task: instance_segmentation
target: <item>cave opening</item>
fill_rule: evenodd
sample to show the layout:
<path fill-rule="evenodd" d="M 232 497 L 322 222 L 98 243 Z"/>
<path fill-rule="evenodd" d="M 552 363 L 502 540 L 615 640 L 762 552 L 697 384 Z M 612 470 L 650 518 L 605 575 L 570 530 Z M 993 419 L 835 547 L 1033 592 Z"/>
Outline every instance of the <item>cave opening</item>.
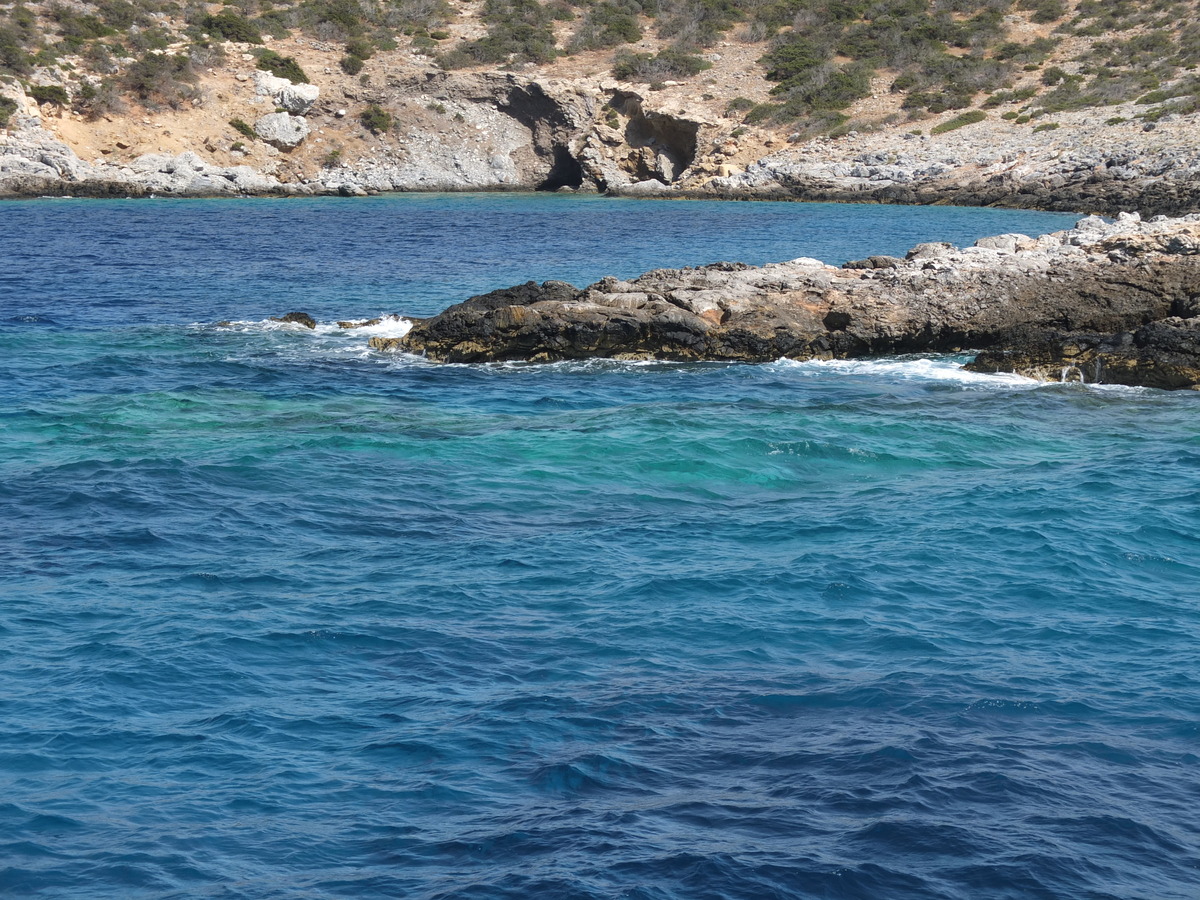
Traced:
<path fill-rule="evenodd" d="M 559 145 L 554 148 L 554 160 L 552 166 L 545 179 L 538 186 L 537 191 L 555 191 L 565 186 L 576 189 L 582 186 L 584 175 L 582 166 L 565 146 Z"/>

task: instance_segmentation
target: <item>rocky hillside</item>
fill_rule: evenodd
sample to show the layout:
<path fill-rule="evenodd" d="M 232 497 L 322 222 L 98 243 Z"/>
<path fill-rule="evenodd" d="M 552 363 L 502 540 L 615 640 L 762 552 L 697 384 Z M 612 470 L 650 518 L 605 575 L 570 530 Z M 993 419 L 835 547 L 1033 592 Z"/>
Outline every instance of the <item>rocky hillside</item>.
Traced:
<path fill-rule="evenodd" d="M 1197 208 L 1200 162 L 1193 150 L 1200 99 L 1200 32 L 1192 0 L 1146 2 L 1082 0 L 664 0 L 396 0 L 246 0 L 220 5 L 134 0 L 54 1 L 0 7 L 0 192 L 96 194 L 359 193 L 383 190 L 537 188 L 649 193 L 1006 204 L 1106 211 L 1182 212 Z"/>

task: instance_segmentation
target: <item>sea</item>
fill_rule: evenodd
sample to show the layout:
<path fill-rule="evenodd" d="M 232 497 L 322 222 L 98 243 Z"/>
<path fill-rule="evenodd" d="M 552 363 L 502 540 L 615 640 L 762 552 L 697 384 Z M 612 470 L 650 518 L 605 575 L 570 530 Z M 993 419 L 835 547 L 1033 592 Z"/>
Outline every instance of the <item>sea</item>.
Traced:
<path fill-rule="evenodd" d="M 943 239 L 964 246 L 989 233 L 1041 234 L 1070 226 L 1074 215 L 980 209 L 644 200 L 556 195 L 463 194 L 272 200 L 29 200 L 0 204 L 0 896 L 7 898 L 520 898 L 986 900 L 1041 898 L 1191 900 L 1200 897 L 1200 394 L 1045 382 L 962 371 L 967 355 L 748 365 L 593 361 L 547 364 L 440 365 L 367 345 L 470 295 L 530 280 L 590 281 L 663 267 L 817 257 L 833 264 Z M 315 330 L 271 320 L 297 309 L 319 320 Z M 379 325 L 348 331 L 336 321 L 378 316 Z"/>

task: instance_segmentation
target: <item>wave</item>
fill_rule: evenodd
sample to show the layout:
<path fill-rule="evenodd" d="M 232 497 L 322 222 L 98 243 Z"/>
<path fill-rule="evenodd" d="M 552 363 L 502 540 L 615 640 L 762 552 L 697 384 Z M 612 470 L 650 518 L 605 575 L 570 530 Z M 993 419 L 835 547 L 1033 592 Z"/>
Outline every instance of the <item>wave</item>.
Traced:
<path fill-rule="evenodd" d="M 861 376 L 912 381 L 943 383 L 1008 389 L 1019 388 L 1030 389 L 1046 383 L 1011 373 L 986 374 L 969 371 L 962 367 L 968 358 L 961 355 L 900 357 L 840 360 L 808 360 L 800 361 L 784 359 L 770 365 L 793 371 L 820 376 L 830 375 Z"/>
<path fill-rule="evenodd" d="M 227 320 L 214 323 L 193 322 L 189 327 L 206 331 L 215 327 L 221 330 L 242 333 L 267 332 L 281 332 L 315 336 L 340 335 L 361 335 L 365 337 L 402 337 L 410 331 L 413 324 L 412 320 L 395 314 L 381 314 L 373 318 L 356 320 L 341 320 L 317 322 L 316 327 L 311 329 L 299 323 L 285 322 L 272 318 L 253 320 Z"/>

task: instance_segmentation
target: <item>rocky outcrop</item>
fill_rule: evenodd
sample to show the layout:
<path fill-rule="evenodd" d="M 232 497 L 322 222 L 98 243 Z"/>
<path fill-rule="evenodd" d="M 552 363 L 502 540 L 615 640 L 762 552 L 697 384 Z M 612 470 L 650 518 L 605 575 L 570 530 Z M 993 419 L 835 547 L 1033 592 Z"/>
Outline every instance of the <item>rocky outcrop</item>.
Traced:
<path fill-rule="evenodd" d="M 289 151 L 300 145 L 309 136 L 309 127 L 302 117 L 282 112 L 265 115 L 257 119 L 253 127 L 258 137 L 280 150 Z"/>
<path fill-rule="evenodd" d="M 255 91 L 258 96 L 270 97 L 277 106 L 287 113 L 298 116 L 304 116 L 310 112 L 320 95 L 319 87 L 311 84 L 297 84 L 264 71 L 255 71 L 254 76 Z"/>
<path fill-rule="evenodd" d="M 1046 381 L 1074 382 L 1154 387 L 1163 389 L 1200 388 L 1200 316 L 1187 319 L 1173 316 L 1143 326 L 1135 330 L 1115 334 L 1044 331 L 1010 335 L 1004 347 L 981 352 L 966 368 L 983 373 L 1016 373 Z"/>
<path fill-rule="evenodd" d="M 1064 348 L 1072 340 L 1102 364 L 1081 370 L 1083 378 L 1179 387 L 1197 384 L 1196 318 L 1200 315 L 1200 216 L 1146 223 L 1129 214 L 1111 225 L 1092 216 L 1071 230 L 1036 238 L 1005 234 L 962 250 L 946 244 L 920 244 L 902 261 L 882 256 L 836 268 L 808 258 L 759 267 L 725 262 L 699 268 L 654 271 L 628 282 L 609 277 L 581 290 L 561 282 L 532 283 L 475 297 L 417 323 L 403 339 L 372 339 L 375 349 L 407 351 L 448 363 L 511 360 L 545 361 L 584 358 L 759 361 L 994 349 L 1011 356 L 983 356 L 978 366 L 1058 378 L 1062 371 L 1044 349 L 1051 338 Z M 1136 372 L 1164 373 L 1139 381 Z M 1118 363 L 1124 350 L 1137 362 Z"/>
<path fill-rule="evenodd" d="M 698 172 L 679 183 L 681 194 L 733 198 L 784 198 L 819 201 L 985 206 L 1091 212 L 1110 215 L 1135 210 L 1144 216 L 1189 214 L 1200 209 L 1200 157 L 1195 156 L 1193 132 L 1182 122 L 1168 122 L 1155 132 L 1129 131 L 1131 127 L 1073 122 L 1069 128 L 1034 134 L 1003 122 L 989 121 L 941 136 L 885 133 L 818 139 L 753 160 L 743 169 L 709 178 Z"/>
<path fill-rule="evenodd" d="M 0 138 L 0 195 L 36 196 L 69 194 L 82 197 L 106 197 L 167 195 L 188 196 L 266 195 L 303 192 L 295 186 L 282 184 L 276 179 L 249 166 L 220 167 L 206 163 L 191 150 L 177 155 L 147 154 L 125 165 L 83 162 L 66 145 L 39 128 L 27 128 Z"/>

